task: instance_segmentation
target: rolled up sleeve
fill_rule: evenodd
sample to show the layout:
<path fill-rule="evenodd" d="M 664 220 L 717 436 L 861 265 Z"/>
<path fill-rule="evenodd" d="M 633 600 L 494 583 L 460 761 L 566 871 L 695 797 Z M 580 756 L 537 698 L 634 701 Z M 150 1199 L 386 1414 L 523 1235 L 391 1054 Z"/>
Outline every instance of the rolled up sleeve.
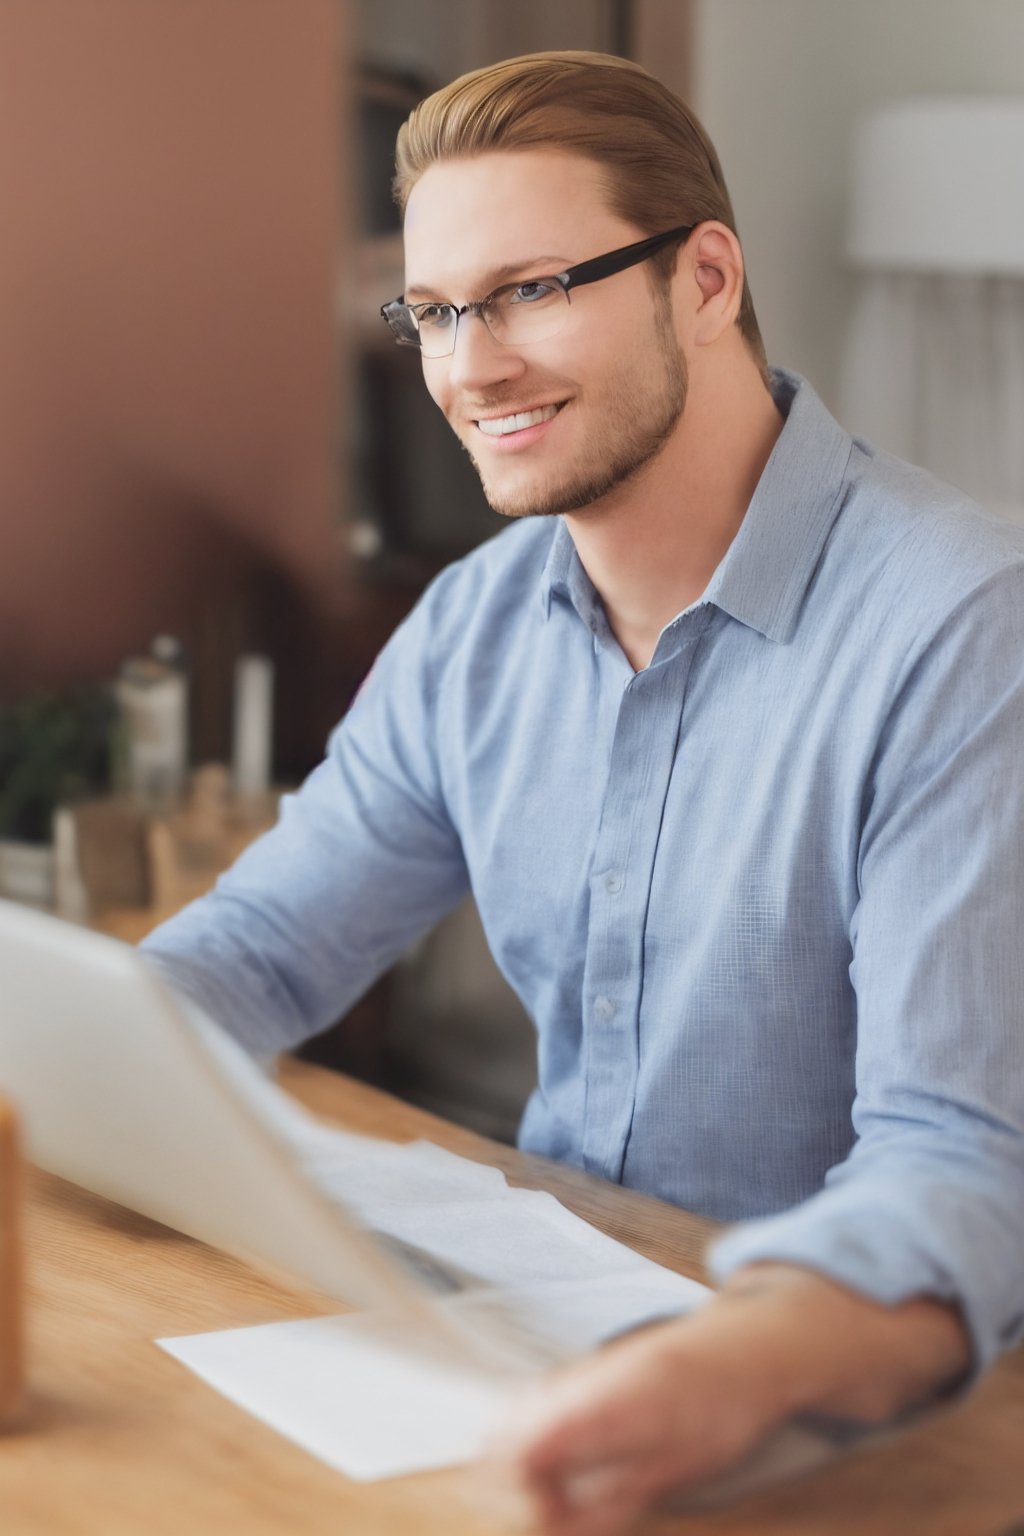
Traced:
<path fill-rule="evenodd" d="M 977 1368 L 1024 1337 L 1024 654 L 1024 577 L 1010 567 L 973 592 L 919 650 L 893 705 L 865 786 L 859 856 L 859 898 L 851 928 L 851 976 L 857 999 L 856 1097 L 853 1110 L 854 1145 L 848 1157 L 829 1171 L 821 1192 L 788 1212 L 736 1226 L 716 1243 L 709 1258 L 720 1278 L 745 1264 L 768 1259 L 810 1267 L 885 1305 L 927 1294 L 957 1304 L 970 1333 Z"/>

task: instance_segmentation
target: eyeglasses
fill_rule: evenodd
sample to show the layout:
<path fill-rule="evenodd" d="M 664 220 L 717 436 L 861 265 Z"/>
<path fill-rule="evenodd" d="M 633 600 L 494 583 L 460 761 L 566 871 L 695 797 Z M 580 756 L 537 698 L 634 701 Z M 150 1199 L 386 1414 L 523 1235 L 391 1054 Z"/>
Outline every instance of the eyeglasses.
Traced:
<path fill-rule="evenodd" d="M 640 263 L 671 242 L 688 238 L 695 225 L 678 227 L 576 265 L 560 273 L 503 285 L 479 301 L 461 305 L 435 301 L 409 305 L 401 297 L 382 306 L 381 313 L 399 344 L 419 347 L 425 357 L 436 359 L 453 354 L 459 321 L 466 314 L 477 314 L 500 344 L 517 347 L 550 338 L 562 328 L 570 311 L 570 290 L 612 276 Z"/>

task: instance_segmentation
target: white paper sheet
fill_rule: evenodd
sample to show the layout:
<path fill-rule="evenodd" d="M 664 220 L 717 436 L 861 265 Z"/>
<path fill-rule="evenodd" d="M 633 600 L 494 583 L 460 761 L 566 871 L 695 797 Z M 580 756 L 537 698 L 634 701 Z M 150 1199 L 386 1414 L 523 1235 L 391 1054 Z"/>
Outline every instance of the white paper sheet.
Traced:
<path fill-rule="evenodd" d="M 289 1124 L 289 1137 L 315 1181 L 332 1191 L 364 1225 L 444 1265 L 466 1287 L 435 1303 L 452 1317 L 522 1342 L 522 1358 L 547 1363 L 579 1355 L 619 1332 L 699 1305 L 710 1293 L 705 1288 L 645 1259 L 574 1216 L 547 1193 L 509 1188 L 500 1172 L 422 1142 L 402 1146 L 334 1131 L 298 1114 Z M 413 1326 L 365 1312 L 159 1341 L 161 1346 L 240 1406 L 352 1478 L 372 1479 L 463 1462 L 474 1458 L 524 1373 L 478 1370 L 448 1358 Z"/>
<path fill-rule="evenodd" d="M 470 1369 L 431 1352 L 415 1329 L 365 1312 L 343 1316 L 288 1322 L 159 1341 L 162 1347 L 231 1400 L 297 1444 L 353 1479 L 370 1480 L 463 1463 L 476 1457 L 522 1380 Z M 442 1301 L 442 1308 L 496 1307 L 561 1341 L 566 1353 L 581 1352 L 600 1340 L 650 1317 L 681 1311 L 703 1297 L 704 1288 L 651 1264 L 639 1273 L 551 1283 L 515 1290 L 487 1290 Z"/>
<path fill-rule="evenodd" d="M 475 1456 L 508 1395 L 508 1383 L 444 1364 L 419 1352 L 422 1341 L 391 1318 L 385 1323 L 365 1312 L 159 1341 L 161 1346 L 228 1398 L 306 1450 L 353 1479 L 369 1480 L 452 1464 Z"/>
<path fill-rule="evenodd" d="M 465 1274 L 467 1284 L 518 1285 L 548 1279 L 588 1279 L 594 1275 L 656 1266 L 575 1216 L 548 1193 L 510 1188 L 499 1171 L 467 1161 L 427 1143 L 420 1142 L 388 1149 L 395 1156 L 386 1170 L 378 1165 L 363 1185 L 354 1185 L 346 1170 L 334 1178 L 322 1167 L 315 1173 L 319 1184 L 340 1199 L 362 1225 L 420 1249 Z"/>

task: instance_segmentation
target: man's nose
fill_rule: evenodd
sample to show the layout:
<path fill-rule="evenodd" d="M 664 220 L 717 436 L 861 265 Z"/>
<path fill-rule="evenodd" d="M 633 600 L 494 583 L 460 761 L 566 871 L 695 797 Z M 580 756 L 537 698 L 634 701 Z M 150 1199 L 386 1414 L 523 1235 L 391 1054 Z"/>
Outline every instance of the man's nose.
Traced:
<path fill-rule="evenodd" d="M 449 359 L 449 376 L 451 383 L 465 391 L 481 389 L 509 379 L 519 378 L 526 366 L 516 349 L 502 344 L 495 339 L 479 314 L 469 310 L 458 317 L 454 349 Z"/>

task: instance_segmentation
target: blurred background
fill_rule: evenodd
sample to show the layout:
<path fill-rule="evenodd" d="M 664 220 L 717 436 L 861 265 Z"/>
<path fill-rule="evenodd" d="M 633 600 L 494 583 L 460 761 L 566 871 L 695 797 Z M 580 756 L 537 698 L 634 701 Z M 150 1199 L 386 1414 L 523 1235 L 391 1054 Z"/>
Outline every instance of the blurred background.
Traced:
<path fill-rule="evenodd" d="M 593 48 L 637 58 L 693 104 L 717 144 L 730 186 L 769 359 L 804 372 L 846 425 L 960 483 L 1003 515 L 1024 518 L 1024 5 L 1015 0 L 639 0 L 46 0 L 0 0 L 0 885 L 27 847 L 47 847 L 49 884 L 25 894 L 130 938 L 197 889 L 271 816 L 274 792 L 311 768 L 380 646 L 434 572 L 497 529 L 468 464 L 422 389 L 416 356 L 391 345 L 377 308 L 402 290 L 401 233 L 388 193 L 395 131 L 414 102 L 460 72 L 505 56 L 547 48 Z M 532 1077 L 531 1028 L 490 965 L 472 908 L 458 913 L 310 1052 L 501 1136 L 510 1136 Z M 53 843 L 53 809 L 71 807 Z"/>

